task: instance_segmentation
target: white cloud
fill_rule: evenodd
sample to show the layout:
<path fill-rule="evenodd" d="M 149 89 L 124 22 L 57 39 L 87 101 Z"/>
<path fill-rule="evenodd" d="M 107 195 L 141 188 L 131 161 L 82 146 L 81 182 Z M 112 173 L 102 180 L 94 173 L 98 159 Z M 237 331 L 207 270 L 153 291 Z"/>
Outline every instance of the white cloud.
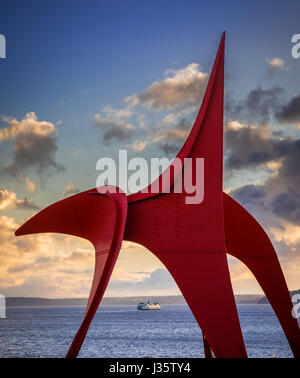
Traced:
<path fill-rule="evenodd" d="M 280 227 L 276 226 L 270 227 L 270 231 L 272 232 L 274 238 L 277 242 L 281 242 L 282 241 L 289 246 L 292 245 L 296 243 L 300 244 L 300 226 L 297 225 L 286 221 L 283 221 L 280 225 Z"/>
<path fill-rule="evenodd" d="M 6 190 L 7 189 L 2 189 L 4 190 L 0 190 L 0 210 L 4 210 L 15 206 L 17 202 L 17 197 L 15 192 Z"/>
<path fill-rule="evenodd" d="M 30 112 L 25 115 L 25 118 L 21 121 L 16 120 L 15 118 L 7 117 L 3 117 L 3 121 L 7 123 L 8 127 L 0 129 L 0 141 L 15 139 L 17 137 L 22 134 L 33 134 L 37 135 L 44 136 L 48 135 L 54 132 L 55 128 L 53 124 L 49 122 L 43 121 L 39 122 L 36 115 L 34 112 Z"/>
<path fill-rule="evenodd" d="M 70 182 L 70 183 L 67 184 L 64 188 L 62 194 L 64 196 L 69 196 L 69 195 L 78 193 L 79 191 L 78 187 L 74 184 Z"/>
<path fill-rule="evenodd" d="M 124 118 L 130 118 L 133 114 L 133 113 L 130 109 L 126 108 L 117 109 L 110 105 L 106 105 L 102 110 L 102 113 L 104 113 L 106 118 L 108 118 L 114 120 L 120 120 Z"/>
<path fill-rule="evenodd" d="M 161 81 L 157 81 L 152 84 L 145 90 L 139 94 L 135 94 L 125 98 L 124 101 L 132 106 L 142 105 L 143 106 L 148 106 L 162 110 L 192 105 L 200 102 L 204 93 L 206 87 L 208 75 L 200 71 L 199 65 L 195 63 L 192 63 L 185 67 L 186 68 L 176 70 L 172 69 L 166 71 L 167 78 Z"/>
<path fill-rule="evenodd" d="M 238 121 L 234 120 L 236 121 L 231 121 L 226 123 L 225 127 L 226 129 L 239 130 L 245 127 L 247 127 L 247 126 L 243 124 Z"/>
<path fill-rule="evenodd" d="M 149 141 L 143 140 L 136 140 L 136 142 L 135 140 L 131 146 L 133 150 L 137 152 L 141 152 L 146 148 L 149 143 Z"/>
<path fill-rule="evenodd" d="M 267 76 L 271 77 L 278 72 L 285 70 L 285 65 L 284 61 L 281 58 L 275 57 L 271 59 L 266 59 L 268 66 Z"/>
<path fill-rule="evenodd" d="M 25 179 L 26 188 L 28 191 L 33 193 L 36 192 L 36 186 L 34 181 L 29 178 L 31 177 L 26 176 Z"/>
<path fill-rule="evenodd" d="M 33 203 L 31 198 L 18 199 L 16 193 L 12 191 L 10 191 L 6 189 L 2 189 L 1 191 L 0 189 L 0 210 L 5 210 L 11 208 L 20 208 L 25 209 L 34 210 L 38 209 L 38 206 L 37 206 Z"/>

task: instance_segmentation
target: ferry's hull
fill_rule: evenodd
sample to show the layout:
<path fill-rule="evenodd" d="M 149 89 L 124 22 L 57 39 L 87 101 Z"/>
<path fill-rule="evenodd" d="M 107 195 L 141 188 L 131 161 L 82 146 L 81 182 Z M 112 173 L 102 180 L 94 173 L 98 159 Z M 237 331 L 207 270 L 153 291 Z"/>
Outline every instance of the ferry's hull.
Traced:
<path fill-rule="evenodd" d="M 140 310 L 160 310 L 160 305 L 147 305 L 143 306 L 138 306 L 137 309 Z"/>

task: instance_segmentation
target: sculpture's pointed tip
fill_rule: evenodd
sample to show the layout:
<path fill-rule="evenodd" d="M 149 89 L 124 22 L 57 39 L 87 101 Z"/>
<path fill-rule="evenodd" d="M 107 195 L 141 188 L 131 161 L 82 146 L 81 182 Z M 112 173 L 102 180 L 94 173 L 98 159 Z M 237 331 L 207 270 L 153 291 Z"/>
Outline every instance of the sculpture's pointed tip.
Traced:
<path fill-rule="evenodd" d="M 223 31 L 221 39 L 221 44 L 224 44 L 225 41 L 226 31 Z"/>
<path fill-rule="evenodd" d="M 14 231 L 15 236 L 19 236 L 22 235 L 21 228 L 22 230 L 22 226 L 19 227 L 19 228 L 15 230 L 15 233 Z"/>
<path fill-rule="evenodd" d="M 219 46 L 219 53 L 220 51 L 223 56 L 225 49 L 225 39 L 226 33 L 227 32 L 223 31 Z"/>
<path fill-rule="evenodd" d="M 24 229 L 24 225 L 27 223 L 25 223 L 16 230 L 15 230 L 14 234 L 16 235 L 14 236 L 20 236 L 25 234 Z"/>

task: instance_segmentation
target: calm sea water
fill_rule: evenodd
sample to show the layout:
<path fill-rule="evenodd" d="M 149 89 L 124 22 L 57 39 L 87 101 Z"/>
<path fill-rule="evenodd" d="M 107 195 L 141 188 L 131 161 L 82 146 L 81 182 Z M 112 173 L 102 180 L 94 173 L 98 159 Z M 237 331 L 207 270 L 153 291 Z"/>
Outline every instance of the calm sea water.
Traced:
<path fill-rule="evenodd" d="M 203 357 L 202 334 L 190 311 L 187 306 L 166 305 L 159 311 L 138 311 L 135 306 L 106 306 L 99 309 L 94 319 L 80 353 L 78 357 L 159 357 L 164 358 Z M 84 307 L 34 307 L 20 308 L 7 308 L 7 319 L 0 319 L 0 357 L 64 357 L 73 338 L 81 322 L 84 312 Z M 272 357 L 274 352 L 278 357 L 293 357 L 277 319 L 269 305 L 239 305 L 238 310 L 249 357 Z"/>

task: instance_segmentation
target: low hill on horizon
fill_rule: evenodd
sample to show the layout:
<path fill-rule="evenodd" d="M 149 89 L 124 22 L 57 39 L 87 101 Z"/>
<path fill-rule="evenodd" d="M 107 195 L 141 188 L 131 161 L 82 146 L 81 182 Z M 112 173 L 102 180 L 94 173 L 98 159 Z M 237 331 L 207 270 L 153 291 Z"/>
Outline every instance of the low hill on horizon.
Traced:
<path fill-rule="evenodd" d="M 26 307 L 43 306 L 47 307 L 72 306 L 86 306 L 87 302 L 87 298 L 61 298 L 55 299 L 36 297 L 6 297 L 6 307 Z M 151 302 L 157 301 L 162 305 L 183 305 L 187 303 L 182 295 L 170 295 L 168 296 L 142 296 L 120 297 L 104 297 L 101 302 L 101 306 L 124 305 L 136 305 L 140 302 L 152 301 Z M 236 304 L 267 304 L 268 302 L 267 298 L 263 295 L 255 294 L 244 294 L 240 295 L 235 295 Z M 300 290 L 290 291 L 290 295 L 300 294 Z"/>
<path fill-rule="evenodd" d="M 269 302 L 267 298 L 265 297 L 267 296 L 263 296 L 258 302 L 258 304 L 268 304 Z M 298 290 L 290 291 L 290 293 L 291 297 L 296 294 L 300 294 L 300 289 Z"/>
<path fill-rule="evenodd" d="M 20 307 L 43 306 L 49 306 L 53 307 L 60 306 L 86 306 L 87 302 L 87 298 L 64 298 L 54 299 L 35 297 L 6 297 L 6 307 Z M 169 296 L 143 296 L 121 297 L 104 297 L 101 302 L 101 305 L 107 306 L 114 305 L 136 305 L 140 302 L 145 302 L 150 301 L 152 302 L 157 301 L 163 305 L 183 305 L 187 303 L 182 295 L 171 295 Z M 263 295 L 236 295 L 235 297 L 237 303 L 258 303 L 262 299 Z"/>

